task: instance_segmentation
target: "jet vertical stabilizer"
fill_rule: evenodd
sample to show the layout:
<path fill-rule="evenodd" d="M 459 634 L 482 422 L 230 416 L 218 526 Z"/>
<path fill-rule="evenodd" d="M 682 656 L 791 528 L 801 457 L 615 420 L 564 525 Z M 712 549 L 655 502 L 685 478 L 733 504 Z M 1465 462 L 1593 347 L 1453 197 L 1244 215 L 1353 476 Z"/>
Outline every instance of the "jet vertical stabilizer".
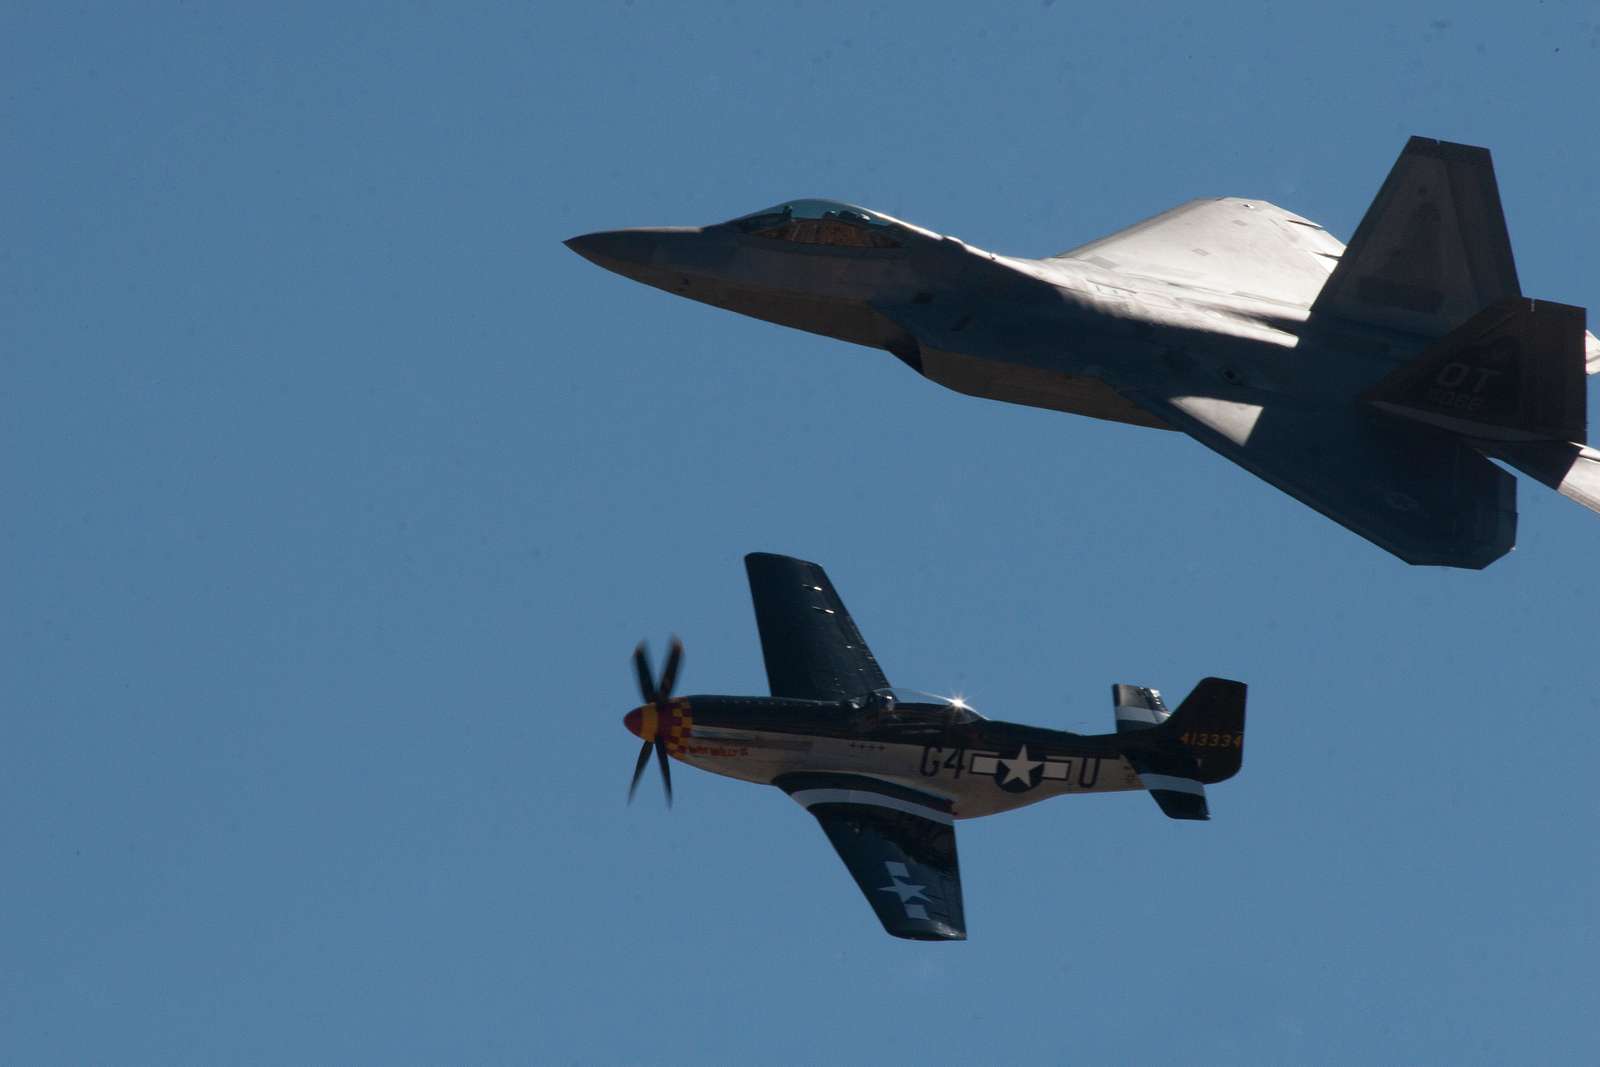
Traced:
<path fill-rule="evenodd" d="M 1443 336 L 1486 307 L 1521 292 L 1489 150 L 1414 136 L 1409 140 L 1311 308 L 1312 317 L 1333 316 L 1428 337 Z"/>
<path fill-rule="evenodd" d="M 1580 442 L 1586 439 L 1585 309 L 1515 296 L 1489 306 L 1423 352 L 1419 358 L 1395 370 L 1365 394 L 1365 399 L 1382 410 L 1469 436 L 1501 441 L 1547 441 Z"/>

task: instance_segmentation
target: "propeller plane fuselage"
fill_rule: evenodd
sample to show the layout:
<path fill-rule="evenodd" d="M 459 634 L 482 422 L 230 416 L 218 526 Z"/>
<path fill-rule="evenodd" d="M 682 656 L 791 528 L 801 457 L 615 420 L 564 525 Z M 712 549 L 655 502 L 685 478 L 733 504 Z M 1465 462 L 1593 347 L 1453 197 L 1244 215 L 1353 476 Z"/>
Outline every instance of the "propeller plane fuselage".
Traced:
<path fill-rule="evenodd" d="M 1070 793 L 1146 789 L 1126 752 L 1139 750 L 1139 734 L 1090 736 L 985 719 L 961 703 L 928 698 L 919 702 L 885 691 L 842 702 L 702 695 L 675 698 L 661 707 L 648 703 L 628 713 L 623 722 L 636 735 L 647 741 L 664 731 L 667 755 L 692 767 L 748 782 L 770 785 L 795 774 L 822 773 L 864 775 L 939 795 L 949 801 L 952 819 L 991 815 Z"/>
<path fill-rule="evenodd" d="M 1205 678 L 1175 712 L 1168 712 L 1157 691 L 1124 685 L 1113 686 L 1116 733 L 1088 735 L 988 720 L 960 700 L 891 687 L 821 566 L 789 557 L 757 553 L 745 558 L 772 697 L 673 694 L 683 649 L 675 639 L 659 679 L 654 676 L 642 643 L 633 657 L 643 703 L 623 716 L 626 728 L 643 741 L 628 792 L 630 800 L 654 753 L 670 805 L 672 761 L 744 781 L 778 787 L 816 817 L 889 934 L 912 939 L 957 940 L 966 936 L 954 821 L 1005 812 L 1048 798 L 1078 793 L 1147 789 L 1167 816 L 1191 821 L 1210 818 L 1204 786 L 1234 776 L 1242 761 L 1245 685 L 1235 681 Z"/>

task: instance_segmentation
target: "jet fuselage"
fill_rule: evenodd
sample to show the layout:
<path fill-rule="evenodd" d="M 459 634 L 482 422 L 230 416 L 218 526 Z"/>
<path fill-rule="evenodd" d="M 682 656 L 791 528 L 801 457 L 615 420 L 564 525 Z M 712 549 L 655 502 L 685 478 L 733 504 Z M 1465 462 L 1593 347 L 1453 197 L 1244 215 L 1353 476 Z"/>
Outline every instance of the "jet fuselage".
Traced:
<path fill-rule="evenodd" d="M 931 380 L 963 393 L 1150 427 L 1170 427 L 1116 392 L 1163 381 L 1176 372 L 1214 379 L 1213 395 L 1288 394 L 1307 404 L 1347 400 L 1418 350 L 1413 340 L 1345 324 L 1332 339 L 1307 324 L 1307 308 L 1255 296 L 1177 285 L 1072 261 L 1001 256 L 909 224 L 872 214 L 885 234 L 882 247 L 796 242 L 741 229 L 739 221 L 700 228 L 631 229 L 590 234 L 567 242 L 574 250 L 609 270 L 669 292 L 776 324 L 889 351 Z M 1339 348 L 1339 358 L 1318 359 L 1325 341 Z"/>
<path fill-rule="evenodd" d="M 1586 447 L 1585 368 L 1600 368 L 1600 340 L 1585 332 L 1583 309 L 1522 298 L 1486 151 L 1413 137 L 1347 248 L 1318 224 L 1265 201 L 1230 197 L 1197 199 L 1059 255 L 1041 259 L 1002 256 L 865 209 L 829 201 L 793 201 L 733 221 L 696 229 L 611 231 L 573 238 L 568 246 L 603 267 L 674 293 L 783 325 L 890 351 L 925 377 L 971 395 L 1183 433 L 1408 563 L 1481 569 L 1516 544 L 1516 482 L 1497 459 L 1600 511 L 1600 453 Z"/>

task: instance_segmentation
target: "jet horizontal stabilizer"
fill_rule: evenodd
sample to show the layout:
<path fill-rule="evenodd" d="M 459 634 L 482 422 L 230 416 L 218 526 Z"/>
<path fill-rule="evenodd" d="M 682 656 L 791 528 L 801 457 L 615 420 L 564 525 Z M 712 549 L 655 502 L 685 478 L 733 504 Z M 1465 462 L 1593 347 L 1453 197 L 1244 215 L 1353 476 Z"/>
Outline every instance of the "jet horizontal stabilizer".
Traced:
<path fill-rule="evenodd" d="M 1126 395 L 1203 444 L 1409 563 L 1479 569 L 1508 553 L 1516 542 L 1516 480 L 1479 454 L 1476 442 L 1469 442 L 1372 411 L 1297 408 L 1284 404 L 1269 407 L 1203 396 L 1164 397 L 1130 390 Z"/>
<path fill-rule="evenodd" d="M 1591 510 L 1600 513 L 1600 451 L 1574 442 L 1541 441 L 1525 443 L 1480 442 L 1479 447 L 1489 455 L 1501 460 Z"/>

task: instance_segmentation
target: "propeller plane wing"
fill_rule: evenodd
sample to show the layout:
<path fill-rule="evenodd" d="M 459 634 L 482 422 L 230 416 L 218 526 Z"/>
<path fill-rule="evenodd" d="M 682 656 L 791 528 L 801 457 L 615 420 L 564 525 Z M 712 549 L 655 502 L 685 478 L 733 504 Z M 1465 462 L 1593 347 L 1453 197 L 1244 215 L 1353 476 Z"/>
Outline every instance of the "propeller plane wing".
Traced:
<path fill-rule="evenodd" d="M 823 569 L 815 564 L 773 554 L 753 553 L 745 561 L 772 696 L 822 700 L 843 699 L 890 685 Z"/>

